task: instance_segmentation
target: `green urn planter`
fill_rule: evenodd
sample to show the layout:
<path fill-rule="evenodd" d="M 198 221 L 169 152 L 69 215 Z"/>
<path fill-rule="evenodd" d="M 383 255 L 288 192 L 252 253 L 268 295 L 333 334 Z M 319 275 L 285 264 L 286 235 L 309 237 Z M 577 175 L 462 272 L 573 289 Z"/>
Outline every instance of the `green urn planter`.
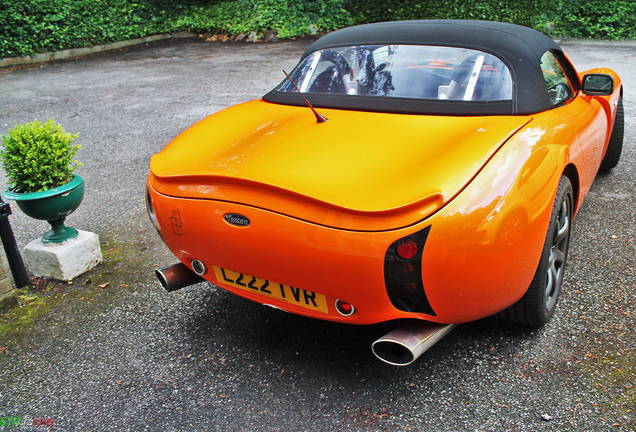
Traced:
<path fill-rule="evenodd" d="M 83 198 L 84 192 L 84 182 L 82 178 L 77 175 L 73 175 L 73 179 L 69 182 L 63 185 L 48 190 L 37 192 L 20 193 L 7 189 L 4 193 L 4 197 L 8 199 L 15 200 L 19 207 L 26 215 L 38 220 L 45 220 L 51 225 L 52 229 L 46 232 L 42 237 L 43 243 L 60 243 L 78 236 L 78 231 L 74 228 L 65 226 L 64 222 L 66 217 L 78 208 Z"/>

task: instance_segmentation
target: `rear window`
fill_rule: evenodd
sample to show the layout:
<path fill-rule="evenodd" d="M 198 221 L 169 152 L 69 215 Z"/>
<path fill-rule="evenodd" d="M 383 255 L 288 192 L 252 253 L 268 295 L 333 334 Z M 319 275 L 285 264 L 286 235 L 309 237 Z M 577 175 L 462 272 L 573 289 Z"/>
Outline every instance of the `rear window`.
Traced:
<path fill-rule="evenodd" d="M 316 51 L 305 57 L 289 76 L 303 93 L 362 96 L 393 97 L 432 100 L 474 101 L 506 101 L 512 99 L 512 83 L 510 71 L 501 60 L 487 52 L 455 47 L 403 45 L 367 45 L 332 48 Z M 297 92 L 287 78 L 274 90 L 281 92 Z"/>

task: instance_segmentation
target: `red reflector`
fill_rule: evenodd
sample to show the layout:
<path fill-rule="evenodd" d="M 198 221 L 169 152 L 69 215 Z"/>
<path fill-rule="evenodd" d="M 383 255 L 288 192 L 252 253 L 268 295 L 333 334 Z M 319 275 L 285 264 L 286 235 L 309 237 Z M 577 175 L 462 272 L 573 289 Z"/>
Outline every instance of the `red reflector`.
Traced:
<path fill-rule="evenodd" d="M 355 312 L 355 308 L 352 305 L 348 303 L 338 299 L 335 303 L 336 308 L 339 313 L 344 316 L 351 316 Z"/>
<path fill-rule="evenodd" d="M 400 258 L 405 259 L 409 259 L 413 258 L 417 254 L 418 250 L 417 244 L 413 241 L 409 240 L 401 244 L 397 248 L 397 253 Z"/>

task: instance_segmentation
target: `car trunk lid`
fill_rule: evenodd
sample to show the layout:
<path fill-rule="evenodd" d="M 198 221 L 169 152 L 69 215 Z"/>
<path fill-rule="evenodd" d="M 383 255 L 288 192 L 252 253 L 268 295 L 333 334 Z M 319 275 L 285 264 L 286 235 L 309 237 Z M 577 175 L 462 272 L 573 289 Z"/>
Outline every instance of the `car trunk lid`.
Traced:
<path fill-rule="evenodd" d="M 214 199 L 251 205 L 323 225 L 349 229 L 372 230 L 396 228 L 417 222 L 440 208 L 462 190 L 507 139 L 531 119 L 525 116 L 455 117 L 393 114 L 323 109 L 319 111 L 330 120 L 318 124 L 309 109 L 273 104 L 258 100 L 235 106 L 204 119 L 182 133 L 151 161 L 151 185 L 161 193 L 187 198 Z"/>

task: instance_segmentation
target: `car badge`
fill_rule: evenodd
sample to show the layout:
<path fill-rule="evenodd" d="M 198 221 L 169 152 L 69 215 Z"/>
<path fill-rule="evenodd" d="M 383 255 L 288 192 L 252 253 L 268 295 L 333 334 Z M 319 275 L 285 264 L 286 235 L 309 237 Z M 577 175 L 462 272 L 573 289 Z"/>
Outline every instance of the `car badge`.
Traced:
<path fill-rule="evenodd" d="M 245 226 L 249 226 L 251 222 L 248 218 L 242 215 L 233 213 L 228 213 L 223 216 L 225 221 L 232 225 L 244 227 Z"/>

